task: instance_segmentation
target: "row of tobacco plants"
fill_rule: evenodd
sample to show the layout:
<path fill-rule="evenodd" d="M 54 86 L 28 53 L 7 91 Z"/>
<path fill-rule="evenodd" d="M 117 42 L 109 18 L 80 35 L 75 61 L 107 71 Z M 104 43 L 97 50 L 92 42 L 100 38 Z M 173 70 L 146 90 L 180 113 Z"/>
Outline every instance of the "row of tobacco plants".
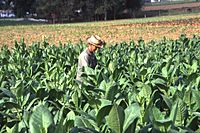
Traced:
<path fill-rule="evenodd" d="M 75 80 L 77 65 L 77 59 L 79 54 L 86 46 L 82 44 L 78 45 L 69 44 L 56 46 L 50 45 L 46 41 L 39 43 L 34 43 L 30 46 L 26 46 L 24 42 L 16 42 L 14 47 L 10 49 L 5 46 L 1 48 L 0 57 L 0 133 L 65 133 L 69 132 L 74 133 L 79 133 L 83 132 L 92 133 L 132 133 L 139 132 L 143 133 L 152 132 L 161 132 L 186 133 L 200 132 L 200 53 L 200 37 L 187 38 L 185 35 L 181 35 L 177 40 L 168 40 L 164 38 L 160 41 L 152 41 L 145 45 L 143 40 L 127 43 L 125 42 L 107 47 L 99 50 L 96 54 L 99 61 L 95 70 L 86 67 L 82 76 L 82 82 Z"/>

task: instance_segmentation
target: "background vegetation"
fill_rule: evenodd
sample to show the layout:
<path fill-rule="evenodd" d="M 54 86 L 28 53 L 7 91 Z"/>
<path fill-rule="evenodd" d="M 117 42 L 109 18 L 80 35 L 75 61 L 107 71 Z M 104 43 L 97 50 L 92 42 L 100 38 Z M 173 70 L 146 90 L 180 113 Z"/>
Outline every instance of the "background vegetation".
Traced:
<path fill-rule="evenodd" d="M 78 20 L 80 21 L 101 20 L 114 19 L 123 17 L 123 14 L 127 14 L 129 15 L 125 17 L 131 17 L 133 16 L 135 11 L 136 11 L 140 8 L 143 3 L 143 1 L 139 0 L 27 0 L 1 0 L 0 8 L 3 9 L 13 9 L 17 17 L 33 16 L 36 15 L 35 17 L 40 18 L 44 18 L 54 23 L 57 22 L 70 21 L 74 21 Z"/>

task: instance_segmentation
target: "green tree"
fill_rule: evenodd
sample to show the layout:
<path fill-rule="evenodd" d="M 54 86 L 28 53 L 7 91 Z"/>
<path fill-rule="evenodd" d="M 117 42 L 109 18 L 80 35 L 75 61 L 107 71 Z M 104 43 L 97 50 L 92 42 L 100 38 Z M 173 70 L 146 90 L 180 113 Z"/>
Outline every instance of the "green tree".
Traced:
<path fill-rule="evenodd" d="M 144 0 L 126 0 L 126 7 L 129 11 L 132 17 L 135 17 L 135 13 L 141 8 L 144 3 Z"/>
<path fill-rule="evenodd" d="M 140 9 L 143 3 L 143 0 L 98 0 L 96 1 L 95 2 L 95 14 L 98 15 L 104 15 L 104 20 L 108 20 L 106 19 L 110 18 L 114 19 L 118 17 L 124 10 L 128 10 L 129 14 L 133 17 L 135 13 L 136 12 Z"/>
<path fill-rule="evenodd" d="M 54 21 L 55 15 L 57 15 L 57 11 L 56 6 L 58 6 L 57 4 L 57 0 L 53 1 L 55 0 L 36 0 L 36 11 L 38 15 L 38 17 L 45 18 L 49 20 L 50 22 L 51 18 L 54 23 L 55 19 Z"/>
<path fill-rule="evenodd" d="M 61 22 L 63 18 L 67 18 L 69 22 L 72 16 L 73 17 L 75 12 L 74 12 L 76 4 L 76 0 L 37 0 L 36 3 L 36 11 L 39 17 L 45 18 L 52 22 L 53 23 L 57 22 Z"/>
<path fill-rule="evenodd" d="M 61 0 L 60 4 L 59 8 L 60 6 L 60 14 L 61 12 L 60 17 L 65 18 L 67 18 L 68 21 L 72 21 L 71 20 L 75 15 L 75 11 L 77 8 L 78 4 L 78 0 Z"/>
<path fill-rule="evenodd" d="M 3 10 L 12 9 L 13 8 L 12 4 L 12 0 L 0 0 L 0 9 Z"/>
<path fill-rule="evenodd" d="M 107 20 L 109 14 L 107 13 L 110 11 L 112 11 L 112 7 L 114 6 L 114 0 L 97 0 L 95 6 L 96 4 L 95 10 L 95 14 L 98 15 L 102 15 L 103 13 L 104 17 L 104 20 Z"/>
<path fill-rule="evenodd" d="M 13 2 L 14 7 L 14 11 L 17 17 L 25 17 L 27 12 L 29 12 L 30 13 L 33 8 L 33 3 L 34 5 L 35 0 L 13 0 L 10 2 Z"/>
<path fill-rule="evenodd" d="M 4 1 L 6 0 L 0 0 L 0 10 L 5 9 L 6 2 Z"/>
<path fill-rule="evenodd" d="M 76 5 L 76 10 L 79 11 L 80 11 L 81 16 L 84 20 L 88 20 L 90 21 L 94 19 L 95 13 L 94 14 L 95 10 L 95 6 L 94 3 L 95 5 L 95 0 L 79 0 Z"/>
<path fill-rule="evenodd" d="M 113 0 L 113 8 L 112 6 L 113 10 L 113 19 L 116 19 L 117 16 L 119 12 L 120 12 L 125 8 L 126 2 L 125 0 Z"/>

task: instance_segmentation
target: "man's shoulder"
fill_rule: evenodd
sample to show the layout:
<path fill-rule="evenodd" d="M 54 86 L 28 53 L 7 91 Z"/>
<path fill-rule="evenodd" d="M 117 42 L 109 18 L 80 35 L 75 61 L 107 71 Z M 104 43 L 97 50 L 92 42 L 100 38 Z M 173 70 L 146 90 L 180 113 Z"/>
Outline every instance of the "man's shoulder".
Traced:
<path fill-rule="evenodd" d="M 84 50 L 84 52 L 83 50 L 79 56 L 79 58 L 84 57 L 88 57 L 87 49 Z"/>

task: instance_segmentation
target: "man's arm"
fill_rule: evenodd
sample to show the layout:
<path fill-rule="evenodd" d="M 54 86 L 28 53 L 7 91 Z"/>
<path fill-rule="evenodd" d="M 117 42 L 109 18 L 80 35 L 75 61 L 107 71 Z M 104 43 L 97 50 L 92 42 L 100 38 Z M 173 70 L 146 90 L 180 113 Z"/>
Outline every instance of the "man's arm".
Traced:
<path fill-rule="evenodd" d="M 83 56 L 81 56 L 79 60 L 81 62 L 79 62 L 81 67 L 89 66 L 89 62 L 87 56 L 85 55 Z"/>
<path fill-rule="evenodd" d="M 78 67 L 76 79 L 79 80 L 81 80 L 81 76 L 83 67 L 90 65 L 89 64 L 89 62 L 87 56 L 86 55 L 82 56 L 84 55 L 80 56 L 79 55 L 78 63 Z"/>

